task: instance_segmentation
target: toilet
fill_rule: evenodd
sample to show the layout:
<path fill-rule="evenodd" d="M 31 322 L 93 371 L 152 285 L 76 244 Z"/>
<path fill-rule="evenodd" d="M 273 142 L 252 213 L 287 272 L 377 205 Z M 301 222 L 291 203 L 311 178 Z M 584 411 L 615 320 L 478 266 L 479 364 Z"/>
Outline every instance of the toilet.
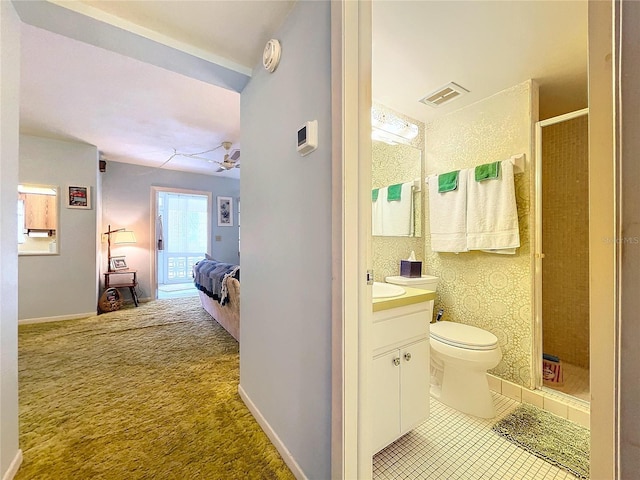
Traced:
<path fill-rule="evenodd" d="M 496 335 L 477 327 L 449 321 L 439 321 L 430 325 L 431 383 L 430 392 L 432 396 L 447 405 L 462 412 L 482 418 L 491 418 L 495 416 L 495 410 L 486 375 L 487 370 L 496 367 L 502 358 L 502 354 Z M 436 291 L 438 277 L 428 276 L 414 277 L 389 276 L 385 280 L 389 283 L 420 289 Z"/>

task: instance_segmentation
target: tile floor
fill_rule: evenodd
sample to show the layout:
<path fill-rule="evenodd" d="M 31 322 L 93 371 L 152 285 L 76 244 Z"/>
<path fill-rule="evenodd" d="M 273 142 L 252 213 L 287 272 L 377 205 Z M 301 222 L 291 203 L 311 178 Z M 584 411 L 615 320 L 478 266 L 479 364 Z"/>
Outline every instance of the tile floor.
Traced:
<path fill-rule="evenodd" d="M 192 281 L 191 283 L 180 284 L 158 285 L 158 299 L 182 298 L 183 297 L 197 296 L 198 292 Z"/>
<path fill-rule="evenodd" d="M 518 406 L 519 402 L 492 391 L 498 415 L 493 419 L 486 420 L 467 415 L 450 408 L 431 398 L 431 418 L 415 430 L 404 436 L 375 455 L 373 461 L 373 479 L 469 480 L 482 479 L 527 480 L 574 480 L 574 476 L 544 461 L 509 442 L 491 430 L 492 425 Z"/>
<path fill-rule="evenodd" d="M 585 402 L 589 402 L 590 398 L 589 379 L 589 370 L 575 365 L 563 362 L 563 376 L 564 382 L 562 386 L 554 386 L 546 385 L 546 389 L 563 393 Z"/>

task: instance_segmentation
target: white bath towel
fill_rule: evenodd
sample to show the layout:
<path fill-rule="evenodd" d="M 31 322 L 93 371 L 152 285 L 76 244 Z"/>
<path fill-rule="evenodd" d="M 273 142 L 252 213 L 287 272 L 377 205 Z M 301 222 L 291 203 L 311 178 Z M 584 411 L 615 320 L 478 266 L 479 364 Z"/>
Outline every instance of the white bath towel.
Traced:
<path fill-rule="evenodd" d="M 387 200 L 387 191 L 386 187 L 378 189 L 378 196 L 376 200 L 372 202 L 372 235 L 376 236 L 383 235 L 383 205 Z"/>
<path fill-rule="evenodd" d="M 438 179 L 437 175 L 432 176 L 427 179 L 429 190 L 429 216 L 431 247 L 432 251 L 439 252 L 467 252 L 466 224 L 468 170 L 461 170 L 458 179 L 458 186 L 456 190 L 442 193 L 438 193 Z"/>
<path fill-rule="evenodd" d="M 501 162 L 500 174 L 499 178 L 476 182 L 473 168 L 467 172 L 468 179 L 467 192 L 467 245 L 469 250 L 479 250 L 488 251 L 493 253 L 514 254 L 516 248 L 520 246 L 517 209 L 515 191 L 513 165 L 509 159 Z"/>
<path fill-rule="evenodd" d="M 386 236 L 408 236 L 412 234 L 413 216 L 413 192 L 412 190 L 413 182 L 407 182 L 402 184 L 401 191 L 401 199 L 398 201 L 388 201 L 388 189 L 385 187 L 385 195 L 382 204 L 382 216 L 383 234 Z M 378 199 L 380 202 L 380 194 Z"/>

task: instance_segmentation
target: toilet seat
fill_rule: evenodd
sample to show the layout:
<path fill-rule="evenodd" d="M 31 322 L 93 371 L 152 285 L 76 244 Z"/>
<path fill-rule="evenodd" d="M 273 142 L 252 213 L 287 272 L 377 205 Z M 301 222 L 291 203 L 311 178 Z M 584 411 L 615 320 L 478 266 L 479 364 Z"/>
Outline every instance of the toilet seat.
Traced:
<path fill-rule="evenodd" d="M 469 350 L 494 350 L 498 345 L 498 340 L 496 336 L 490 332 L 474 326 L 448 321 L 440 321 L 430 325 L 430 336 L 434 339 L 448 345 L 459 348 Z"/>

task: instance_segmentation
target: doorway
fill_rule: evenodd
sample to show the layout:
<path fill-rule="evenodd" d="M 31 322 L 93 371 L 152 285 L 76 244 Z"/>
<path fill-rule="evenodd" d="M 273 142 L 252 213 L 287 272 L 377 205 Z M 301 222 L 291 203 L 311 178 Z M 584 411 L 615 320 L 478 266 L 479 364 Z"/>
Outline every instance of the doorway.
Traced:
<path fill-rule="evenodd" d="M 154 188 L 154 212 L 155 236 L 156 298 L 163 299 L 198 295 L 193 282 L 192 271 L 193 265 L 204 257 L 210 244 L 211 228 L 211 193 L 189 190 Z"/>
<path fill-rule="evenodd" d="M 537 370 L 536 387 L 549 392 L 569 396 L 573 400 L 588 404 L 590 395 L 589 376 L 590 349 L 589 280 L 589 167 L 588 144 L 588 108 L 539 122 L 536 126 L 537 149 L 536 170 L 536 208 L 541 218 L 536 223 L 537 245 L 541 246 L 538 260 L 536 299 L 538 328 L 536 342 L 539 355 L 536 361 L 540 362 Z"/>

